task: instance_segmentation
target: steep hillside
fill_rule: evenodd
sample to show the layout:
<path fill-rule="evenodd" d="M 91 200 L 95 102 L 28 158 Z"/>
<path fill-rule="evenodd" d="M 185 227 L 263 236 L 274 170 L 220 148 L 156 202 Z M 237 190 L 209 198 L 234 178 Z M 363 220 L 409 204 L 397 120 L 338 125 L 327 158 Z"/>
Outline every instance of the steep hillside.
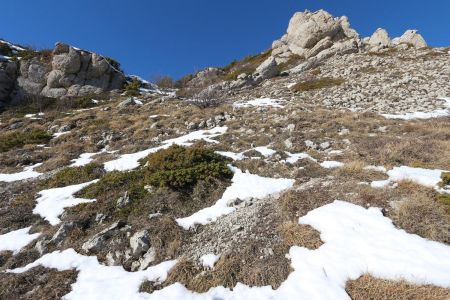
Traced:
<path fill-rule="evenodd" d="M 8 96 L 0 122 L 0 299 L 433 299 L 450 299 L 450 79 L 449 48 L 430 48 L 416 31 L 407 31 L 401 38 L 391 39 L 381 28 L 368 38 L 360 38 L 346 17 L 334 18 L 325 11 L 296 13 L 289 23 L 287 33 L 265 51 L 219 68 L 209 68 L 180 79 L 173 89 L 162 88 L 134 76 L 125 76 L 110 59 L 60 43 L 50 52 L 28 55 L 25 48 L 2 42 L 0 92 Z M 30 98 L 14 101 L 19 92 L 27 93 Z"/>

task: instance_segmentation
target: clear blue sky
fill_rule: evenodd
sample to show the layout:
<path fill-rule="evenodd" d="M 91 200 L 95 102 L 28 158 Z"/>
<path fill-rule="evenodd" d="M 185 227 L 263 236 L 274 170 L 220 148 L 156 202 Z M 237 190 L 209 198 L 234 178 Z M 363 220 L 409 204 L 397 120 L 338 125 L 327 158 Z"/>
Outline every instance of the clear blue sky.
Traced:
<path fill-rule="evenodd" d="M 0 18 L 0 36 L 10 41 L 33 46 L 37 48 L 52 48 L 56 41 L 61 41 L 109 56 L 119 61 L 127 74 L 136 74 L 148 79 L 154 75 L 168 74 L 176 78 L 208 66 L 223 66 L 233 59 L 260 52 L 270 47 L 272 41 L 280 37 L 286 30 L 289 19 L 296 11 L 324 9 L 336 16 L 347 15 L 353 27 L 363 36 L 369 35 L 378 27 L 386 28 L 391 36 L 399 36 L 408 28 L 417 28 L 431 46 L 450 46 L 450 0 L 379 0 L 375 1 L 355 0 L 228 0 L 224 1 L 214 0 L 130 0 L 126 1 L 112 0 L 12 0 L 1 2 L 2 14 Z"/>

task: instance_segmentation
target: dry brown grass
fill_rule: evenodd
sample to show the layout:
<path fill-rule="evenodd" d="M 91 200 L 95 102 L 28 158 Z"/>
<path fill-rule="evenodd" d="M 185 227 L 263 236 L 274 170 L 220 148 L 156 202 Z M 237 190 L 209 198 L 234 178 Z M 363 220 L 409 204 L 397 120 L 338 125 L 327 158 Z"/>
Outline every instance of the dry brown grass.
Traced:
<path fill-rule="evenodd" d="M 399 185 L 399 189 L 403 189 L 404 196 L 404 200 L 399 203 L 398 209 L 394 210 L 390 216 L 396 225 L 410 233 L 417 234 L 425 238 L 445 243 L 450 244 L 450 214 L 447 206 L 435 198 L 435 193 L 432 189 L 428 189 L 408 182 L 403 182 Z"/>
<path fill-rule="evenodd" d="M 434 300 L 446 300 L 450 299 L 450 290 L 439 287 L 428 285 L 416 285 L 408 283 L 404 281 L 392 281 L 375 278 L 369 275 L 364 275 L 356 280 L 347 281 L 346 288 L 347 292 L 353 300 Z"/>
<path fill-rule="evenodd" d="M 320 238 L 320 233 L 309 225 L 298 224 L 297 222 L 286 222 L 279 226 L 279 231 L 284 243 L 289 247 L 294 246 L 300 246 L 305 247 L 309 249 L 316 249 L 320 247 L 323 243 Z"/>

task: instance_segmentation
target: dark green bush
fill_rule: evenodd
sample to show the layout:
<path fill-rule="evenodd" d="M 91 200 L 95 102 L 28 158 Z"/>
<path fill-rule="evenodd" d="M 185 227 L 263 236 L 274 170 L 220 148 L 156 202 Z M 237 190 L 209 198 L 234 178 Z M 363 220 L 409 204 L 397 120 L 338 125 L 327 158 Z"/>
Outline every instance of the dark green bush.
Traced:
<path fill-rule="evenodd" d="M 49 142 L 52 137 L 49 133 L 41 129 L 35 128 L 28 131 L 16 131 L 4 133 L 0 134 L 0 152 L 5 152 L 9 150 L 14 148 L 21 147 L 28 144 L 44 144 Z"/>
<path fill-rule="evenodd" d="M 62 187 L 70 185 L 78 184 L 94 180 L 102 176 L 105 172 L 101 164 L 91 163 L 84 166 L 76 167 L 69 167 L 65 168 L 54 175 L 46 181 L 46 187 Z"/>
<path fill-rule="evenodd" d="M 143 187 L 143 177 L 142 172 L 138 171 L 122 172 L 117 171 L 113 171 L 105 174 L 97 183 L 90 185 L 81 191 L 80 190 L 80 194 L 84 197 L 91 198 L 95 198 L 102 194 L 104 194 L 113 191 L 122 190 L 128 190 L 130 197 L 139 198 L 143 196 L 146 192 Z"/>
<path fill-rule="evenodd" d="M 191 188 L 200 180 L 220 179 L 223 180 L 232 178 L 232 173 L 227 166 L 227 159 L 217 154 L 213 151 L 198 145 L 188 148 L 176 145 L 174 145 L 169 148 L 162 150 L 150 155 L 147 159 L 147 166 L 144 170 L 146 182 L 154 186 L 163 187 L 168 187 L 178 189 Z"/>

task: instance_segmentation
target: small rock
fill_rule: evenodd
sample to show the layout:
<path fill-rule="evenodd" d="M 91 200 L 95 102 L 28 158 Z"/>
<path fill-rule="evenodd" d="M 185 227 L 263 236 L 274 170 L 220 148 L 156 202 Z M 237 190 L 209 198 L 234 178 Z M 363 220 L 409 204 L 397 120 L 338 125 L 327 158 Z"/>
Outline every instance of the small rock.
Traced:
<path fill-rule="evenodd" d="M 149 234 L 147 230 L 143 230 L 136 232 L 130 239 L 129 243 L 132 251 L 132 256 L 134 257 L 138 257 L 140 256 L 147 251 L 150 247 L 150 239 Z"/>

